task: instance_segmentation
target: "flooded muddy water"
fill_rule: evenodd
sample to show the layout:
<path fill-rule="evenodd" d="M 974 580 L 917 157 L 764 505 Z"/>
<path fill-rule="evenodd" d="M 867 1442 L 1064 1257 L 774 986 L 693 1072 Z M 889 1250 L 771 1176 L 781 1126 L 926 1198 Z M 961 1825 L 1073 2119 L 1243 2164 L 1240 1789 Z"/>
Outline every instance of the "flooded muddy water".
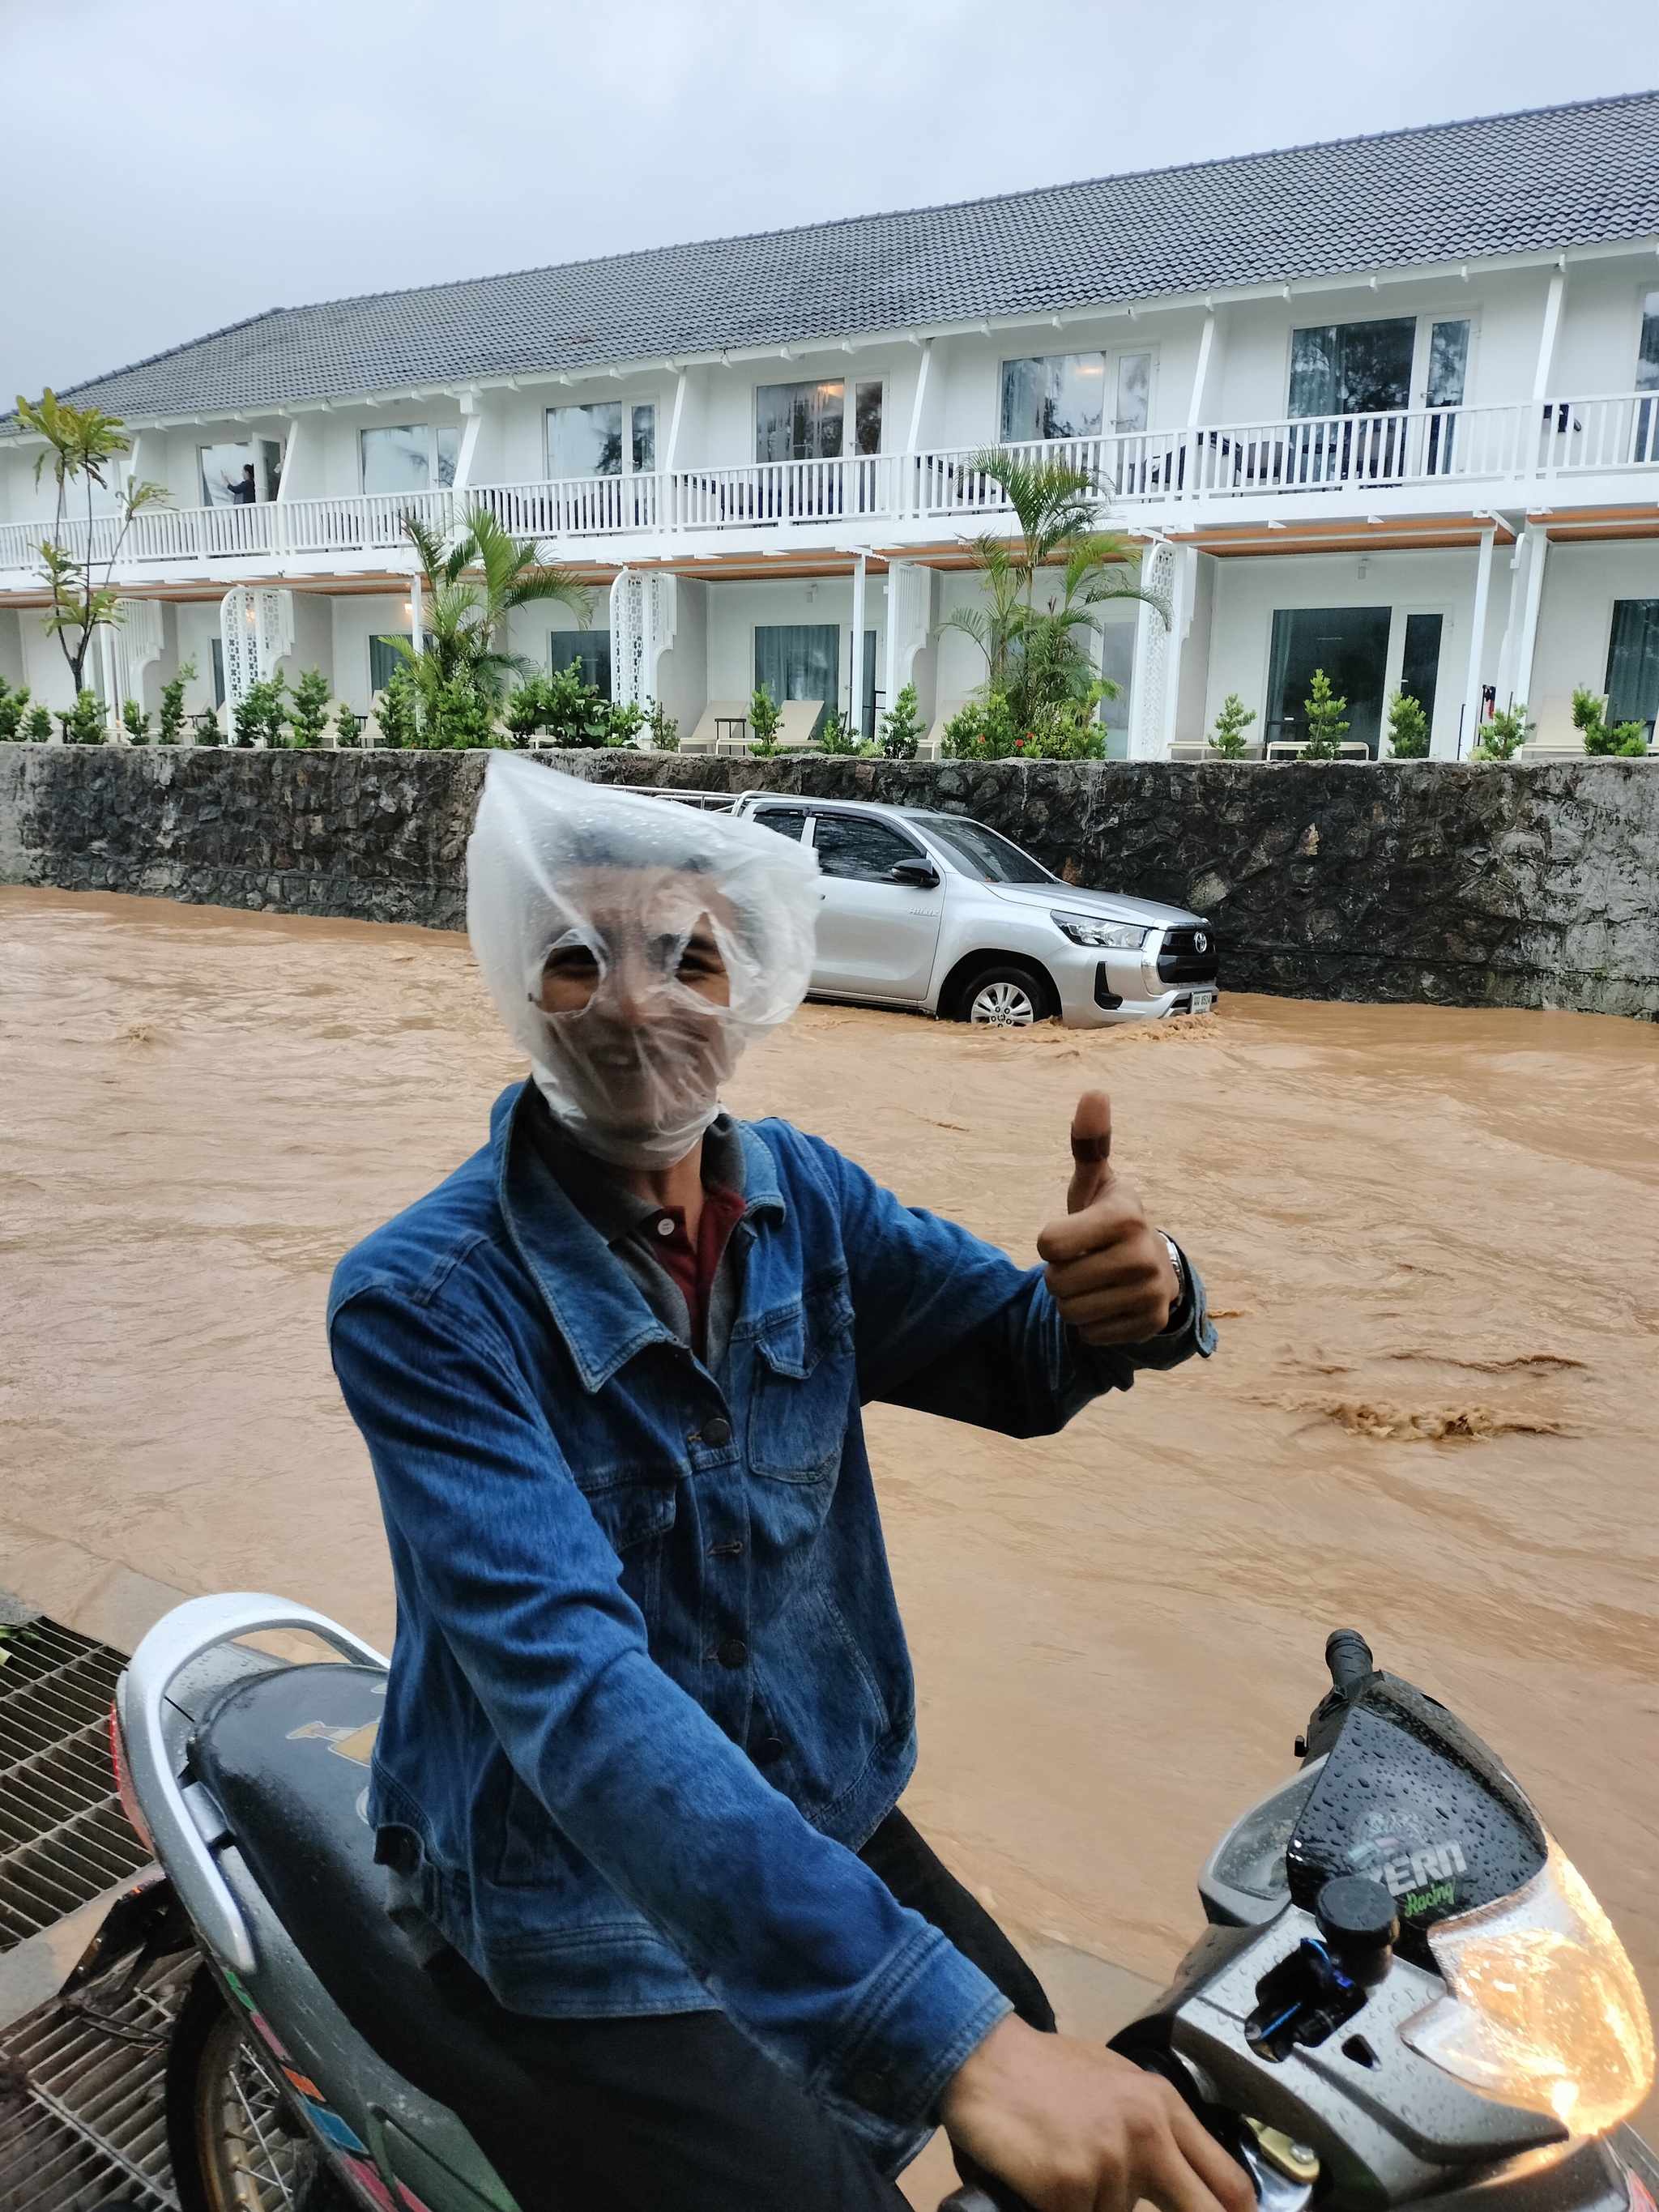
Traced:
<path fill-rule="evenodd" d="M 1206 1274 L 1223 1340 L 1217 1358 L 1091 1407 L 1060 1437 L 1018 1443 L 888 1407 L 870 1409 L 870 1439 L 919 1686 L 923 1759 L 906 1804 L 925 1832 L 1014 1929 L 1163 1976 L 1197 1929 L 1196 1869 L 1226 1820 L 1292 1767 L 1291 1741 L 1321 1692 L 1326 1630 L 1360 1626 L 1385 1664 L 1449 1704 L 1504 1755 L 1619 1926 L 1658 2010 L 1656 1336 L 1659 1332 L 1659 1031 L 1613 1018 L 1228 999 L 1217 1016 L 1150 1033 L 975 1032 L 896 1016 L 812 1006 L 740 1067 L 729 1097 L 740 1112 L 781 1114 L 842 1146 L 909 1201 L 946 1212 L 1028 1261 L 1037 1229 L 1064 1204 L 1070 1108 L 1082 1087 L 1111 1091 L 1117 1161 Z M 328 1367 L 321 1318 L 329 1271 L 347 1244 L 425 1190 L 483 1139 L 489 1103 L 519 1073 L 459 936 L 15 890 L 0 899 L 0 1586 L 51 1593 L 88 1556 L 185 1589 L 278 1589 L 389 1642 L 392 1598 L 371 1476 Z"/>

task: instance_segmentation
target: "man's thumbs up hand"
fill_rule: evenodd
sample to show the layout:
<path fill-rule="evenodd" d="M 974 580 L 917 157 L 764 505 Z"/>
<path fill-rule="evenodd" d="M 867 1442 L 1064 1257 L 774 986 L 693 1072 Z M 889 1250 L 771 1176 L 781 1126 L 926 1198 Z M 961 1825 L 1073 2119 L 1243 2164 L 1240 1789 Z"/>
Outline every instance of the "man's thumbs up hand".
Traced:
<path fill-rule="evenodd" d="M 1164 1237 L 1148 1224 L 1138 1197 L 1117 1176 L 1110 1161 L 1111 1109 L 1107 1093 L 1090 1091 L 1082 1096 L 1073 1120 L 1071 1142 L 1074 1166 L 1068 1189 L 1066 1216 L 1048 1222 L 1037 1238 L 1037 1251 L 1047 1264 L 1046 1281 L 1060 1314 L 1091 1345 L 1139 1344 L 1163 1331 L 1179 1296 L 1179 1286 Z"/>

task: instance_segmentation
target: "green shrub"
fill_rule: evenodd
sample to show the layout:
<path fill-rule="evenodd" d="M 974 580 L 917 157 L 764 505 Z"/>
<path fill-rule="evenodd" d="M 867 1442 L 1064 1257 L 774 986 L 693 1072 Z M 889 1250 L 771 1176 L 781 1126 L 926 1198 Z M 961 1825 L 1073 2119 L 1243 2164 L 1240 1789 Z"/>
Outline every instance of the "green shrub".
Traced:
<path fill-rule="evenodd" d="M 859 741 L 847 718 L 842 716 L 837 708 L 830 708 L 826 712 L 819 731 L 818 747 L 823 753 L 836 756 L 848 756 L 856 752 Z"/>
<path fill-rule="evenodd" d="M 1575 726 L 1580 731 L 1586 753 L 1593 757 L 1640 757 L 1647 751 L 1644 725 L 1637 720 L 1610 726 L 1605 719 L 1606 698 L 1591 693 L 1586 687 L 1577 687 L 1572 694 L 1571 717 Z"/>
<path fill-rule="evenodd" d="M 1484 726 L 1481 742 L 1472 750 L 1472 759 L 1505 762 L 1514 756 L 1536 726 L 1527 719 L 1525 702 L 1496 712 Z"/>
<path fill-rule="evenodd" d="M 161 745 L 176 745 L 179 741 L 185 720 L 184 696 L 187 683 L 196 678 L 196 663 L 191 659 L 180 665 L 173 678 L 161 687 L 157 743 Z"/>
<path fill-rule="evenodd" d="M 660 701 L 653 701 L 647 719 L 650 733 L 649 750 L 676 754 L 679 748 L 678 720 L 669 716 Z"/>
<path fill-rule="evenodd" d="M 256 680 L 232 711 L 234 744 L 240 749 L 252 749 L 262 742 L 270 748 L 283 744 L 283 732 L 288 722 L 287 689 L 280 670 L 269 678 Z"/>
<path fill-rule="evenodd" d="M 141 747 L 148 745 L 150 715 L 142 710 L 137 700 L 128 698 L 121 703 L 121 721 L 130 743 L 133 745 Z"/>
<path fill-rule="evenodd" d="M 77 693 L 74 707 L 69 712 L 57 711 L 56 717 L 61 726 L 64 744 L 101 744 L 106 741 L 107 732 L 105 711 L 95 693 L 88 689 Z"/>
<path fill-rule="evenodd" d="M 1347 703 L 1346 697 L 1334 698 L 1329 680 L 1322 669 L 1315 670 L 1310 694 L 1303 704 L 1307 733 L 1301 757 L 1307 760 L 1328 761 L 1340 758 L 1340 740 L 1346 735 L 1351 725 L 1341 718 Z"/>
<path fill-rule="evenodd" d="M 11 690 L 3 677 L 0 677 L 0 741 L 22 741 L 22 726 L 30 696 L 29 687 L 23 685 Z"/>
<path fill-rule="evenodd" d="M 582 679 L 580 663 L 573 659 L 567 668 L 544 679 L 547 708 L 543 726 L 557 746 L 566 749 L 603 748 L 610 730 L 610 709 L 597 687 Z"/>
<path fill-rule="evenodd" d="M 44 743 L 50 740 L 52 718 L 50 711 L 43 705 L 36 705 L 29 710 L 23 725 L 25 734 L 29 742 Z"/>
<path fill-rule="evenodd" d="M 391 748 L 406 749 L 416 743 L 416 686 L 406 666 L 394 667 L 377 702 L 376 715 L 381 744 Z"/>
<path fill-rule="evenodd" d="M 322 746 L 328 725 L 329 681 L 319 670 L 313 669 L 302 673 L 294 686 L 291 744 L 297 749 L 315 749 Z"/>
<path fill-rule="evenodd" d="M 220 746 L 225 741 L 216 711 L 202 710 L 191 717 L 195 744 L 198 746 L 212 748 Z"/>
<path fill-rule="evenodd" d="M 635 702 L 622 703 L 611 702 L 606 742 L 610 747 L 632 747 L 640 732 L 647 725 L 647 717 L 645 709 Z"/>
<path fill-rule="evenodd" d="M 1218 757 L 1227 759 L 1242 759 L 1246 748 L 1245 729 L 1257 719 L 1255 711 L 1245 709 L 1237 693 L 1229 693 L 1218 711 L 1209 739 L 1209 750 Z"/>
<path fill-rule="evenodd" d="M 1420 701 L 1411 694 L 1397 691 L 1390 696 L 1388 706 L 1388 726 L 1391 757 L 1404 759 L 1426 758 L 1430 746 L 1430 730 L 1427 714 Z"/>
<path fill-rule="evenodd" d="M 992 759 L 1010 757 L 1024 747 L 1024 733 L 1018 729 L 1008 699 L 1003 694 L 993 693 L 981 701 L 969 702 L 946 722 L 941 736 L 944 757 L 955 758 Z"/>
<path fill-rule="evenodd" d="M 752 693 L 746 719 L 755 738 L 749 748 L 750 754 L 762 757 L 770 757 L 777 751 L 776 733 L 782 718 L 781 707 L 772 700 L 769 689 L 763 684 Z"/>
<path fill-rule="evenodd" d="M 545 726 L 549 708 L 547 678 L 535 672 L 514 687 L 507 696 L 501 718 L 516 745 L 527 746 L 537 732 Z"/>
<path fill-rule="evenodd" d="M 362 741 L 362 734 L 355 712 L 343 702 L 338 707 L 334 722 L 337 749 L 360 750 Z"/>
<path fill-rule="evenodd" d="M 921 738 L 927 732 L 917 711 L 918 702 L 916 687 L 912 683 L 902 688 L 892 708 L 881 717 L 880 743 L 883 754 L 889 758 L 915 758 Z"/>

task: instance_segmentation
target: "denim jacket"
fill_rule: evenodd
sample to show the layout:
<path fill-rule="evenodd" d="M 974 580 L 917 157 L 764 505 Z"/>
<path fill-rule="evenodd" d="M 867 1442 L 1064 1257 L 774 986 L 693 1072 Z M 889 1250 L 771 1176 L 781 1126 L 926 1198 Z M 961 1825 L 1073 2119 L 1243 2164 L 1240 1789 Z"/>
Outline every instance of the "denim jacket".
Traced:
<path fill-rule="evenodd" d="M 876 1398 L 1023 1436 L 1053 1432 L 1094 1395 L 1214 1345 L 1196 1277 L 1185 1325 L 1135 1352 L 1090 1350 L 1060 1319 L 1042 1280 L 960 1228 L 899 1202 L 828 1145 L 777 1121 L 740 1125 L 746 1209 L 734 1232 L 742 1280 L 729 1339 L 711 1373 L 657 1316 L 530 1141 L 527 1085 L 497 1100 L 488 1146 L 340 1262 L 328 1305 L 334 1368 L 374 1462 L 395 1572 L 398 1625 L 368 1801 L 381 1856 L 401 1867 L 422 1909 L 514 2011 L 588 2018 L 724 2008 L 811 2094 L 871 2134 L 915 2140 L 953 2071 L 1009 2008 L 990 1983 L 854 1856 L 904 1788 L 915 1759 L 912 1677 L 887 1565 L 859 1408 Z"/>

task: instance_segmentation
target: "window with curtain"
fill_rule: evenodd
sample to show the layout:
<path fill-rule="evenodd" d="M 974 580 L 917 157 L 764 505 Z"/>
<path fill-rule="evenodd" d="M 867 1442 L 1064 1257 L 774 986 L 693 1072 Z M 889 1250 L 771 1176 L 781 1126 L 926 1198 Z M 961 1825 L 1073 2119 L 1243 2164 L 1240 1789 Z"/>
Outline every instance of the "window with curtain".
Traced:
<path fill-rule="evenodd" d="M 619 402 L 606 402 L 552 408 L 547 410 L 547 465 L 550 479 L 618 475 L 623 471 L 623 408 Z"/>
<path fill-rule="evenodd" d="M 360 432 L 362 489 L 368 494 L 421 490 L 453 484 L 460 441 L 460 425 L 420 424 L 379 427 Z"/>
<path fill-rule="evenodd" d="M 607 630 L 561 630 L 550 633 L 550 669 L 556 673 L 563 673 L 574 663 L 584 683 L 594 687 L 607 702 L 611 696 L 611 633 Z"/>
<path fill-rule="evenodd" d="M 843 451 L 845 384 L 837 380 L 757 386 L 756 395 L 757 460 L 765 462 L 840 458 Z"/>
<path fill-rule="evenodd" d="M 1305 734 L 1304 705 L 1316 671 L 1323 669 L 1334 696 L 1346 698 L 1344 742 L 1364 741 L 1376 756 L 1379 742 L 1391 609 L 1382 606 L 1275 611 L 1272 631 L 1266 736 L 1267 739 L 1298 739 Z"/>
<path fill-rule="evenodd" d="M 825 711 L 838 702 L 840 663 L 838 625 L 757 625 L 755 633 L 755 689 L 765 688 L 775 702 L 801 699 L 820 701 Z M 812 734 L 816 735 L 824 717 L 822 712 L 815 721 Z"/>
<path fill-rule="evenodd" d="M 393 672 L 408 665 L 398 647 L 399 642 L 412 647 L 411 632 L 401 634 L 377 634 L 369 637 L 370 690 L 372 694 L 384 691 Z"/>
<path fill-rule="evenodd" d="M 1614 602 L 1605 688 L 1608 696 L 1608 722 L 1640 721 L 1645 725 L 1648 739 L 1651 743 L 1659 708 L 1659 599 L 1631 599 Z"/>
<path fill-rule="evenodd" d="M 1106 359 L 1100 352 L 1015 360 L 1003 362 L 1000 436 L 1002 443 L 1036 442 L 1096 435 L 1103 429 Z M 1151 356 L 1130 356 L 1146 361 L 1149 378 Z"/>
<path fill-rule="evenodd" d="M 1408 408 L 1417 322 L 1413 317 L 1344 325 L 1308 327 L 1292 331 L 1289 413 L 1293 417 L 1397 412 Z"/>

